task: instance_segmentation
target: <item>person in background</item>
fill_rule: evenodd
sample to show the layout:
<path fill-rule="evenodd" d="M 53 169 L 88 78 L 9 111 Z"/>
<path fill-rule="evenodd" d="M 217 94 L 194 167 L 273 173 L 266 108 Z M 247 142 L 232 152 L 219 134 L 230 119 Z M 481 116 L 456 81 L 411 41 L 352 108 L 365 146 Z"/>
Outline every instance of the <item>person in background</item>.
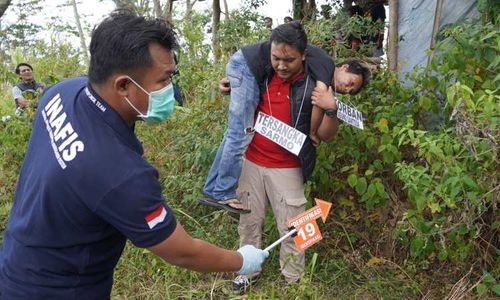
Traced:
<path fill-rule="evenodd" d="M 265 17 L 264 20 L 264 24 L 266 28 L 270 31 L 272 30 L 273 25 L 273 21 L 271 17 Z"/>
<path fill-rule="evenodd" d="M 354 1 L 355 5 L 351 6 L 347 13 L 350 17 L 355 18 L 360 18 L 364 16 L 364 12 L 363 8 L 359 5 L 358 4 L 359 1 Z M 349 46 L 354 52 L 358 51 L 360 47 L 361 41 L 360 37 L 357 37 L 351 34 L 347 37 L 347 38 Z"/>
<path fill-rule="evenodd" d="M 371 4 L 368 12 L 372 23 L 375 24 L 378 22 L 382 24 L 385 24 L 386 15 L 385 10 L 383 3 L 383 0 L 378 1 Z M 382 26 L 382 29 L 374 35 L 369 39 L 375 44 L 374 46 L 373 57 L 381 57 L 384 53 L 383 48 L 384 34 L 384 30 Z"/>
<path fill-rule="evenodd" d="M 383 4 L 385 0 L 376 0 L 369 3 L 363 2 L 359 0 L 355 0 L 353 5 L 348 12 L 349 16 L 354 17 L 369 17 L 370 21 L 373 26 L 380 26 L 381 29 L 373 35 L 362 36 L 361 39 L 352 35 L 348 37 L 351 48 L 355 51 L 359 50 L 360 44 L 373 44 L 373 50 L 369 55 L 375 57 L 379 57 L 383 55 L 384 25 L 386 17 L 385 9 Z"/>
<path fill-rule="evenodd" d="M 158 178 L 158 171 L 143 158 L 143 148 L 134 131 L 136 121 L 156 124 L 169 118 L 174 110 L 172 76 L 176 69 L 172 51 L 178 47 L 174 31 L 167 22 L 157 19 L 150 19 L 120 10 L 112 13 L 93 30 L 90 45 L 89 75 L 61 81 L 47 89 L 40 100 L 24 162 L 21 168 L 13 204 L 0 248 L 0 299 L 110 299 L 114 270 L 128 238 L 136 247 L 145 248 L 171 264 L 201 272 L 233 271 L 242 274 L 258 272 L 269 253 L 247 245 L 235 251 L 224 249 L 199 239 L 192 238 L 177 220 L 162 194 L 162 186 Z"/>
<path fill-rule="evenodd" d="M 26 106 L 29 104 L 30 100 L 36 99 L 37 95 L 42 93 L 45 87 L 44 85 L 40 83 L 35 81 L 33 75 L 33 69 L 31 65 L 27 63 L 23 62 L 17 65 L 15 69 L 15 73 L 19 76 L 20 82 L 15 85 L 12 89 L 12 93 L 14 98 L 16 109 L 16 115 L 20 115 Z"/>
<path fill-rule="evenodd" d="M 332 9 L 330 5 L 324 4 L 326 5 L 321 5 L 321 13 L 320 11 L 321 16 L 325 19 L 330 19 L 331 17 L 331 11 Z"/>
<path fill-rule="evenodd" d="M 173 83 L 174 93 L 174 97 L 178 105 L 178 106 L 182 107 L 183 105 L 183 99 L 182 92 L 180 87 L 177 83 Z"/>
<path fill-rule="evenodd" d="M 359 5 L 358 1 L 355 0 L 354 2 L 355 4 L 351 6 L 348 12 L 348 15 L 352 17 L 355 16 L 363 17 L 365 12 L 364 12 L 363 8 Z"/>
<path fill-rule="evenodd" d="M 179 106 L 182 107 L 183 105 L 183 98 L 181 89 L 179 85 L 178 84 L 178 77 L 180 74 L 179 70 L 176 68 L 175 72 L 174 73 L 173 83 L 174 93 L 174 97 Z M 174 52 L 174 60 L 177 67 L 178 65 L 179 61 L 178 58 L 177 53 Z"/>

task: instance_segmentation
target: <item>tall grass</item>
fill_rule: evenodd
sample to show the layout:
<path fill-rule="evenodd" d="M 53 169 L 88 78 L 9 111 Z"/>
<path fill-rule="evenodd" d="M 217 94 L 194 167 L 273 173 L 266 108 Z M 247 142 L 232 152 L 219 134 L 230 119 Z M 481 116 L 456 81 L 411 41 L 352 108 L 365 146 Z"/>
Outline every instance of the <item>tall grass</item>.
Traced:
<path fill-rule="evenodd" d="M 457 64 L 464 51 L 454 46 L 443 51 L 456 57 L 437 66 L 448 69 L 440 74 L 452 74 L 451 81 L 462 77 L 462 83 L 448 86 L 446 80 L 438 80 L 433 76 L 416 77 L 416 90 L 404 89 L 397 83 L 393 74 L 383 72 L 373 80 L 368 90 L 353 100 L 369 122 L 363 132 L 343 125 L 335 141 L 318 149 L 318 161 L 313 180 L 305 189 L 309 198 L 320 196 L 334 203 L 332 212 L 326 224 L 319 224 L 324 240 L 306 252 L 306 274 L 299 283 L 289 285 L 281 278 L 277 251 L 273 250 L 264 267 L 263 275 L 244 297 L 231 293 L 230 282 L 234 274 L 200 274 L 169 265 L 146 250 L 127 245 L 116 270 L 112 298 L 120 299 L 443 299 L 465 285 L 468 290 L 463 297 L 489 299 L 500 292 L 498 284 L 499 265 L 498 244 L 498 217 L 494 215 L 497 196 L 490 193 L 478 200 L 488 203 L 487 210 L 478 205 L 479 218 L 461 225 L 462 205 L 474 212 L 468 199 L 481 195 L 468 192 L 467 198 L 458 196 L 462 191 L 477 190 L 498 181 L 498 174 L 494 172 L 498 157 L 483 161 L 481 172 L 468 168 L 477 165 L 454 132 L 454 124 L 444 123 L 445 128 L 425 133 L 420 123 L 420 114 L 429 110 L 439 89 L 449 93 L 449 101 L 466 99 L 468 104 L 480 103 L 471 115 L 491 127 L 487 132 L 498 132 L 498 81 L 489 67 L 477 67 L 483 57 L 466 56 L 472 63 Z M 191 235 L 230 249 L 238 249 L 237 220 L 228 214 L 197 205 L 208 170 L 225 130 L 228 102 L 217 94 L 217 82 L 223 75 L 224 61 L 212 66 L 203 46 L 201 56 L 191 47 L 192 52 L 182 53 L 180 85 L 184 88 L 186 107 L 178 108 L 170 119 L 157 126 L 137 125 L 137 133 L 145 148 L 145 157 L 159 172 L 164 195 L 179 221 Z M 0 123 L 0 234 L 4 231 L 12 201 L 19 170 L 31 130 L 32 110 L 21 117 Z M 29 58 L 40 74 L 48 74 L 50 81 L 80 74 L 82 68 L 73 64 L 74 60 L 58 66 L 64 70 L 54 70 L 52 62 L 60 57 L 56 53 L 46 58 Z M 449 196 L 446 182 L 439 182 L 461 163 L 477 183 L 467 180 L 455 196 Z M 10 94 L 10 82 L 0 86 L 0 115 L 12 114 L 15 106 Z M 467 26 L 458 30 L 457 36 L 467 33 L 459 44 L 469 46 L 466 41 L 483 39 L 481 26 Z M 268 245 L 278 238 L 273 216 L 269 212 L 264 227 L 263 244 Z M 498 29 L 491 25 L 486 39 L 473 45 L 493 47 L 500 36 Z M 429 231 L 441 232 L 441 225 L 458 231 L 437 241 Z M 416 205 L 410 197 L 433 190 L 442 185 L 431 197 L 418 197 Z M 491 155 L 487 141 L 482 141 L 477 149 L 487 149 L 480 155 Z M 472 230 L 479 219 L 484 232 Z M 456 172 L 457 183 L 464 179 L 463 173 Z M 3 65 L 0 74 L 8 74 L 8 68 Z M 203 27 L 190 25 L 188 29 L 195 31 Z M 487 174 L 489 181 L 480 180 Z M 476 142 L 467 136 L 466 142 Z M 471 91 L 478 99 L 469 97 Z M 420 178 L 412 174 L 420 172 Z M 194 36 L 203 36 L 199 31 Z"/>

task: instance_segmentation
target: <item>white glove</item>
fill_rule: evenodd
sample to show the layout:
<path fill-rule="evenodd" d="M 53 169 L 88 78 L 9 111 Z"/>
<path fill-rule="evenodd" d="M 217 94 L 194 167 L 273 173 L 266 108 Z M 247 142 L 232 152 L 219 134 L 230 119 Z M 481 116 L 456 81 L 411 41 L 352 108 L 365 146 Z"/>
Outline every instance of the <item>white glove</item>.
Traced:
<path fill-rule="evenodd" d="M 241 275 L 250 274 L 257 272 L 261 270 L 261 266 L 265 259 L 269 256 L 269 252 L 264 250 L 258 249 L 251 245 L 246 245 L 237 250 L 243 257 L 243 263 L 241 268 L 237 273 Z"/>

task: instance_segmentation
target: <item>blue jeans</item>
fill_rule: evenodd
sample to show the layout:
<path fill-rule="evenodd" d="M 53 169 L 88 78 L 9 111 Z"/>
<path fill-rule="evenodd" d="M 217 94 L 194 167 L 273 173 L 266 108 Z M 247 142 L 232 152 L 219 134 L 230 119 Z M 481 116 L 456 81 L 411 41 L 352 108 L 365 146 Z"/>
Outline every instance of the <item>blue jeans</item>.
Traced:
<path fill-rule="evenodd" d="M 260 96 L 259 88 L 254 76 L 249 68 L 241 50 L 232 55 L 226 67 L 226 75 L 230 82 L 231 91 L 230 98 L 228 120 L 228 126 L 218 150 L 214 161 L 209 171 L 203 191 L 206 196 L 216 200 L 227 200 L 232 198 L 236 198 L 236 189 L 242 168 L 242 156 L 253 135 L 247 131 L 248 127 L 253 129 L 255 111 L 259 102 Z"/>

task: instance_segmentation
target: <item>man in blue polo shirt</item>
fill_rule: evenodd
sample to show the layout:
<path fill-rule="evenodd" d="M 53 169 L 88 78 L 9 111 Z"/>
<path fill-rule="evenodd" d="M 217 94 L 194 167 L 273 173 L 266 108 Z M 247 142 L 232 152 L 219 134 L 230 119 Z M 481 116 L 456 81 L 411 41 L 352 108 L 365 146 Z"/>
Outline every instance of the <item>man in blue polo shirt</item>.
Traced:
<path fill-rule="evenodd" d="M 171 80 L 175 67 L 172 51 L 178 46 L 174 33 L 164 21 L 150 20 L 122 11 L 113 13 L 94 30 L 90 47 L 91 59 L 88 77 L 78 77 L 61 82 L 47 89 L 39 105 L 25 159 L 20 174 L 14 202 L 0 252 L 0 299 L 109 299 L 114 269 L 128 239 L 138 247 L 147 248 L 170 263 L 197 271 L 238 271 L 241 275 L 258 271 L 269 253 L 246 245 L 237 251 L 227 250 L 189 236 L 175 218 L 172 211 L 163 198 L 157 171 L 142 158 L 143 150 L 133 131 L 135 121 L 142 119 L 149 123 L 157 123 L 167 118 L 173 111 L 173 90 Z"/>

